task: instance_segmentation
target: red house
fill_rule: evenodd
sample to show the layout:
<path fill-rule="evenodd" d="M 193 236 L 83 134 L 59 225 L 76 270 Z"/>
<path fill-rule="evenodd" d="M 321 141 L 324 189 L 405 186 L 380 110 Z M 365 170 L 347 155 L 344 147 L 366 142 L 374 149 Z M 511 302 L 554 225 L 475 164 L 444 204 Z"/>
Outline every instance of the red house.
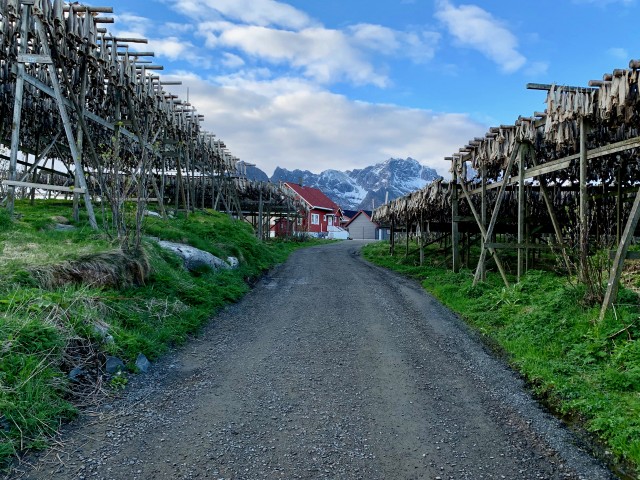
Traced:
<path fill-rule="evenodd" d="M 325 236 L 333 237 L 332 232 L 341 231 L 340 222 L 342 215 L 342 211 L 339 206 L 318 189 L 289 182 L 284 182 L 282 185 L 283 189 L 288 190 L 303 203 L 307 208 L 303 211 L 299 212 L 300 217 L 290 223 L 288 219 L 284 218 L 278 219 L 271 229 L 273 236 L 281 236 L 304 233 L 313 236 Z"/>

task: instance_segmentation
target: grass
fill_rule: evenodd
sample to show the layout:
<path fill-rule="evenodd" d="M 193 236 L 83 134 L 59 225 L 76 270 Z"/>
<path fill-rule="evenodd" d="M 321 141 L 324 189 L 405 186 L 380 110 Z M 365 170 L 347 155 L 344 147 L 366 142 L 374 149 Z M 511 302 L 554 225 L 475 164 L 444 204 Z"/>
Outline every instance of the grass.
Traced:
<path fill-rule="evenodd" d="M 472 286 L 473 274 L 468 269 L 456 274 L 442 266 L 433 266 L 440 257 L 433 251 L 427 255 L 426 266 L 420 267 L 416 256 L 389 256 L 388 242 L 367 245 L 362 252 L 368 260 L 417 279 L 432 294 L 488 339 L 490 344 L 498 345 L 513 367 L 523 374 L 538 397 L 564 418 L 590 432 L 611 454 L 609 459 L 620 474 L 635 478 L 640 472 L 640 357 L 638 298 L 633 291 L 622 289 L 618 306 L 601 322 L 597 322 L 599 307 L 583 306 L 584 290 L 551 272 L 529 271 L 519 283 L 506 288 L 498 274 L 489 272 L 487 282 Z"/>
<path fill-rule="evenodd" d="M 101 287 L 65 280 L 83 277 L 75 274 L 86 265 L 101 273 L 116 256 L 117 246 L 103 233 L 90 230 L 83 218 L 74 230 L 58 231 L 52 228 L 60 219 L 55 216 L 72 217 L 72 203 L 64 201 L 38 201 L 34 206 L 19 201 L 15 207 L 20 217 L 14 221 L 0 208 L 0 467 L 6 467 L 14 457 L 30 450 L 44 447 L 58 430 L 60 423 L 73 418 L 81 405 L 126 385 L 126 378 L 108 376 L 103 371 L 104 354 L 115 355 L 124 360 L 130 372 L 135 370 L 135 359 L 140 352 L 153 360 L 198 331 L 221 307 L 242 297 L 249 290 L 248 282 L 287 257 L 294 249 L 318 242 L 258 242 L 250 225 L 216 212 L 204 212 L 169 220 L 150 218 L 146 220 L 146 235 L 189 244 L 223 258 L 234 256 L 241 260 L 237 270 L 189 272 L 184 269 L 179 258 L 150 240 L 144 242 L 141 264 L 150 266 L 145 282 L 106 282 Z M 75 381 L 68 380 L 68 372 L 80 367 L 86 375 Z M 126 264 L 114 270 L 115 274 L 126 269 Z"/>

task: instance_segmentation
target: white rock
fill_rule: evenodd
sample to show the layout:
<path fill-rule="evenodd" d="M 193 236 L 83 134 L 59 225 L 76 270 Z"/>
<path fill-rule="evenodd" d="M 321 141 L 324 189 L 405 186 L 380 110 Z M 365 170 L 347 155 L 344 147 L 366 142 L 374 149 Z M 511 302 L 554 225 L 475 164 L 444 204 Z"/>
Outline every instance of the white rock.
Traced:
<path fill-rule="evenodd" d="M 232 268 L 228 263 L 210 253 L 185 244 L 163 241 L 159 241 L 158 244 L 162 248 L 173 252 L 183 259 L 184 265 L 188 270 L 193 271 L 198 270 L 204 267 L 208 267 L 214 270 L 223 269 L 228 269 Z"/>

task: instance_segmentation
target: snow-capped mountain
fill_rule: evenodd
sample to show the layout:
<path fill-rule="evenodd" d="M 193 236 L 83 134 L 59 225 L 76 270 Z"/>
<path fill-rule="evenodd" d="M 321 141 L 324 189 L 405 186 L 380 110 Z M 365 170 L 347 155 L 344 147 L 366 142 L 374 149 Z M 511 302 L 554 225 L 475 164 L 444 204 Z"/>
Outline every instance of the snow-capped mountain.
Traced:
<path fill-rule="evenodd" d="M 271 178 L 272 182 L 286 181 L 298 183 L 317 188 L 321 190 L 344 209 L 354 210 L 363 209 L 369 210 L 384 203 L 386 194 L 390 200 L 421 188 L 430 182 L 439 177 L 435 170 L 421 165 L 418 161 L 409 157 L 405 159 L 399 159 L 391 158 L 381 163 L 361 169 L 342 172 L 337 170 L 325 170 L 319 174 L 315 174 L 307 170 L 295 170 L 291 171 L 278 167 Z"/>

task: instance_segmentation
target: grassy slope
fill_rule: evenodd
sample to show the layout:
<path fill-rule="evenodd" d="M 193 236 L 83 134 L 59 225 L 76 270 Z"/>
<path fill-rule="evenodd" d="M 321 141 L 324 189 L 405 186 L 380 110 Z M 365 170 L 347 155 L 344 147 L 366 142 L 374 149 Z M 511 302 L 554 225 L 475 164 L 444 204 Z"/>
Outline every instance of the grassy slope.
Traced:
<path fill-rule="evenodd" d="M 511 363 L 530 383 L 534 391 L 557 411 L 573 421 L 577 421 L 603 440 L 608 450 L 626 465 L 619 468 L 639 471 L 640 461 L 640 350 L 638 316 L 634 307 L 638 305 L 638 298 L 631 292 L 622 290 L 620 302 L 630 305 L 619 307 L 601 323 L 597 323 L 598 308 L 585 308 L 580 304 L 584 291 L 551 273 L 530 270 L 521 283 L 505 288 L 499 276 L 489 274 L 487 283 L 472 286 L 472 273 L 468 271 L 456 274 L 441 267 L 417 266 L 417 258 L 411 256 L 405 259 L 403 254 L 390 258 L 388 242 L 365 246 L 364 257 L 374 262 L 418 279 L 425 288 L 451 309 L 458 313 L 472 326 L 501 347 Z"/>
<path fill-rule="evenodd" d="M 116 355 L 124 359 L 130 369 L 140 351 L 153 360 L 173 345 L 181 343 L 211 317 L 217 309 L 240 298 L 248 289 L 247 280 L 257 276 L 266 269 L 284 260 L 291 251 L 303 244 L 286 242 L 258 243 L 249 224 L 236 221 L 216 212 L 195 214 L 186 219 L 163 220 L 150 217 L 146 222 L 146 234 L 163 239 L 187 243 L 221 257 L 236 256 L 241 260 L 240 268 L 232 271 L 191 273 L 184 270 L 179 259 L 148 241 L 144 246 L 152 267 L 151 276 L 144 286 L 117 289 L 95 288 L 79 285 L 50 290 L 40 288 L 29 273 L 29 267 L 59 263 L 86 254 L 112 250 L 116 247 L 106 236 L 82 226 L 74 231 L 58 231 L 51 229 L 53 214 L 71 218 L 71 206 L 68 202 L 48 201 L 32 207 L 24 203 L 16 207 L 22 218 L 13 223 L 0 208 L 0 467 L 21 451 L 42 447 L 57 430 L 60 422 L 72 418 L 77 411 L 71 400 L 80 400 L 77 386 L 70 383 L 66 375 L 74 366 L 96 364 L 104 353 Z M 114 387 L 122 386 L 126 377 L 105 378 Z M 96 330 L 96 325 L 106 325 L 113 341 Z"/>

